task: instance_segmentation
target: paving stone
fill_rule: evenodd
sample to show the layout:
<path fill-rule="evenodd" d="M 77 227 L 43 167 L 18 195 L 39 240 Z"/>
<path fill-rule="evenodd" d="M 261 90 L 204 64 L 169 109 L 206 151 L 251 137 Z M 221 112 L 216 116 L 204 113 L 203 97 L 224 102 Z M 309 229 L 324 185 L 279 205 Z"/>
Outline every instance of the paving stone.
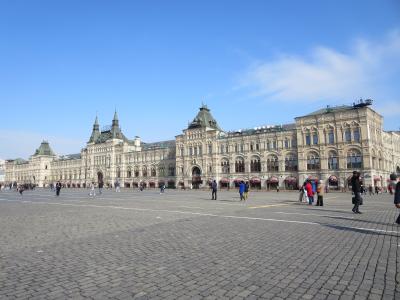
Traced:
<path fill-rule="evenodd" d="M 0 192 L 0 225 L 2 237 L 0 241 L 0 256 L 3 271 L 0 275 L 0 299 L 30 298 L 35 299 L 81 299 L 85 298 L 110 299 L 275 299 L 393 299 L 400 298 L 396 272 L 400 267 L 398 249 L 399 240 L 398 227 L 391 226 L 396 214 L 390 196 L 384 194 L 368 200 L 363 207 L 365 213 L 359 216 L 351 213 L 350 193 L 327 193 L 325 207 L 318 208 L 301 205 L 296 200 L 298 194 L 289 192 L 271 193 L 250 193 L 249 203 L 238 203 L 236 192 L 220 192 L 219 201 L 209 201 L 209 193 L 201 191 L 168 191 L 161 197 L 156 191 L 148 190 L 141 192 L 126 190 L 118 194 L 106 190 L 101 198 L 89 199 L 85 190 L 78 189 L 64 190 L 57 200 L 48 190 L 39 189 L 24 193 L 24 204 L 15 192 Z M 291 222 L 275 222 L 270 219 L 286 220 Z M 315 224 L 292 223 L 307 221 Z"/>

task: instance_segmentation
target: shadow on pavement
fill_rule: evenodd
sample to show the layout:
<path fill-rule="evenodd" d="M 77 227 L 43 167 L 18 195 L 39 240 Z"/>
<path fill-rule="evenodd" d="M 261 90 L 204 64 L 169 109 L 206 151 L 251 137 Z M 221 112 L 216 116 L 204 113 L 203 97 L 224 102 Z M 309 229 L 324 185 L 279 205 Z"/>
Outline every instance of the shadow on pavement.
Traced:
<path fill-rule="evenodd" d="M 373 229 L 369 230 L 367 229 L 355 228 L 338 225 L 328 224 L 322 224 L 321 222 L 321 225 L 326 227 L 344 231 L 348 231 L 366 234 L 373 235 L 382 235 L 389 236 L 398 237 L 398 234 L 386 232 L 373 231 Z"/>

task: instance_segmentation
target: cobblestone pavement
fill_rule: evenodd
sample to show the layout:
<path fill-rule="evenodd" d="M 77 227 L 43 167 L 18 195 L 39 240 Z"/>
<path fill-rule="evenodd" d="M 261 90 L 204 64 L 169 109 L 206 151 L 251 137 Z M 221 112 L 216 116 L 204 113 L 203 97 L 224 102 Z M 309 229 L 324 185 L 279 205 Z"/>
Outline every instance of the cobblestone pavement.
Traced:
<path fill-rule="evenodd" d="M 62 190 L 59 198 L 48 190 L 39 189 L 35 191 L 26 191 L 22 197 L 14 192 L 6 191 L 0 192 L 0 299 L 234 299 L 400 299 L 400 252 L 399 228 L 394 222 L 397 212 L 393 204 L 393 197 L 387 194 L 365 197 L 362 216 L 351 213 L 351 195 L 346 193 L 326 193 L 324 207 L 310 206 L 297 202 L 298 192 L 251 192 L 249 201 L 241 203 L 236 192 L 219 192 L 217 201 L 210 200 L 210 193 L 203 191 L 184 191 L 166 190 L 165 194 L 159 194 L 157 190 L 112 192 L 104 191 L 102 195 L 91 199 L 85 189 Z"/>

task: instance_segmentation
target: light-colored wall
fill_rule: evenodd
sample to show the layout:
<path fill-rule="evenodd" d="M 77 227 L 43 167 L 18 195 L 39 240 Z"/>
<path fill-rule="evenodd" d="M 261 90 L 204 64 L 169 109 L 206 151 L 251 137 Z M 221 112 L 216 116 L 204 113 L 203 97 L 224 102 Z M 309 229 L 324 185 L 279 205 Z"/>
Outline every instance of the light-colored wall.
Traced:
<path fill-rule="evenodd" d="M 156 188 L 159 182 L 181 184 L 187 187 L 191 185 L 193 168 L 198 167 L 201 171 L 201 177 L 205 187 L 208 180 L 228 180 L 230 188 L 234 186 L 235 179 L 259 179 L 263 188 L 267 187 L 267 181 L 273 177 L 278 178 L 280 186 L 284 187 L 286 178 L 296 177 L 300 184 L 311 175 L 327 182 L 331 175 L 338 177 L 340 185 L 344 185 L 354 169 L 347 168 L 347 156 L 350 151 L 360 151 L 364 165 L 359 169 L 366 185 L 385 185 L 390 173 L 394 172 L 400 165 L 400 132 L 383 132 L 383 117 L 369 107 L 355 109 L 341 110 L 295 118 L 294 129 L 274 128 L 259 128 L 250 133 L 246 132 L 224 132 L 209 128 L 186 129 L 180 134 L 176 136 L 175 145 L 148 149 L 142 147 L 138 138 L 133 143 L 115 139 L 99 144 L 89 143 L 81 152 L 81 158 L 76 159 L 47 156 L 31 156 L 27 163 L 5 162 L 6 182 L 35 183 L 41 186 L 60 180 L 62 183 L 76 186 L 98 181 L 98 172 L 102 173 L 106 184 L 114 185 L 117 180 L 123 186 L 144 183 L 148 186 L 152 183 Z M 320 158 L 321 168 L 317 170 L 307 170 L 307 157 L 313 152 Z M 298 159 L 298 171 L 285 171 L 285 158 L 292 156 Z M 328 168 L 329 153 L 337 153 L 340 168 L 333 170 Z M 316 132 L 318 136 L 318 144 L 305 145 L 305 138 L 307 131 Z M 268 171 L 267 162 L 273 157 L 278 158 L 278 171 Z M 258 158 L 261 163 L 261 171 L 255 172 L 250 170 L 250 162 Z M 235 161 L 243 159 L 245 167 L 244 173 L 235 172 Z M 334 133 L 334 144 L 328 144 L 328 133 L 331 129 Z M 352 141 L 345 141 L 346 128 L 352 131 Z M 360 141 L 355 141 L 353 133 L 357 128 L 360 132 Z M 229 163 L 230 171 L 225 173 L 221 163 Z M 147 177 L 143 172 L 147 168 Z M 155 169 L 155 176 L 150 172 Z M 285 140 L 289 142 L 285 148 Z M 209 145 L 212 150 L 209 154 Z"/>

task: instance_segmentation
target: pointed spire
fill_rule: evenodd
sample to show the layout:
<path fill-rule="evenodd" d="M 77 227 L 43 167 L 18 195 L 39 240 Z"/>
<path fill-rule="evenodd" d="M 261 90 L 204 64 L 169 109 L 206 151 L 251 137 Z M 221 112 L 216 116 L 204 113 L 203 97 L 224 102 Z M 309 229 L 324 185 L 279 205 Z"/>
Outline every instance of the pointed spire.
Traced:
<path fill-rule="evenodd" d="M 96 112 L 96 116 L 94 125 L 98 125 L 97 126 L 99 125 L 98 121 L 98 117 Z"/>
<path fill-rule="evenodd" d="M 117 112 L 115 108 L 115 110 L 114 117 L 112 121 L 111 133 L 112 133 L 113 138 L 119 138 L 121 133 L 119 126 L 119 122 Z"/>
<path fill-rule="evenodd" d="M 89 140 L 89 142 L 95 142 L 99 136 L 100 135 L 99 128 L 98 117 L 96 112 L 96 115 L 95 122 L 94 122 L 91 136 Z"/>
<path fill-rule="evenodd" d="M 112 121 L 112 127 L 119 127 L 119 122 L 117 112 L 115 108 L 115 110 L 114 117 Z"/>

